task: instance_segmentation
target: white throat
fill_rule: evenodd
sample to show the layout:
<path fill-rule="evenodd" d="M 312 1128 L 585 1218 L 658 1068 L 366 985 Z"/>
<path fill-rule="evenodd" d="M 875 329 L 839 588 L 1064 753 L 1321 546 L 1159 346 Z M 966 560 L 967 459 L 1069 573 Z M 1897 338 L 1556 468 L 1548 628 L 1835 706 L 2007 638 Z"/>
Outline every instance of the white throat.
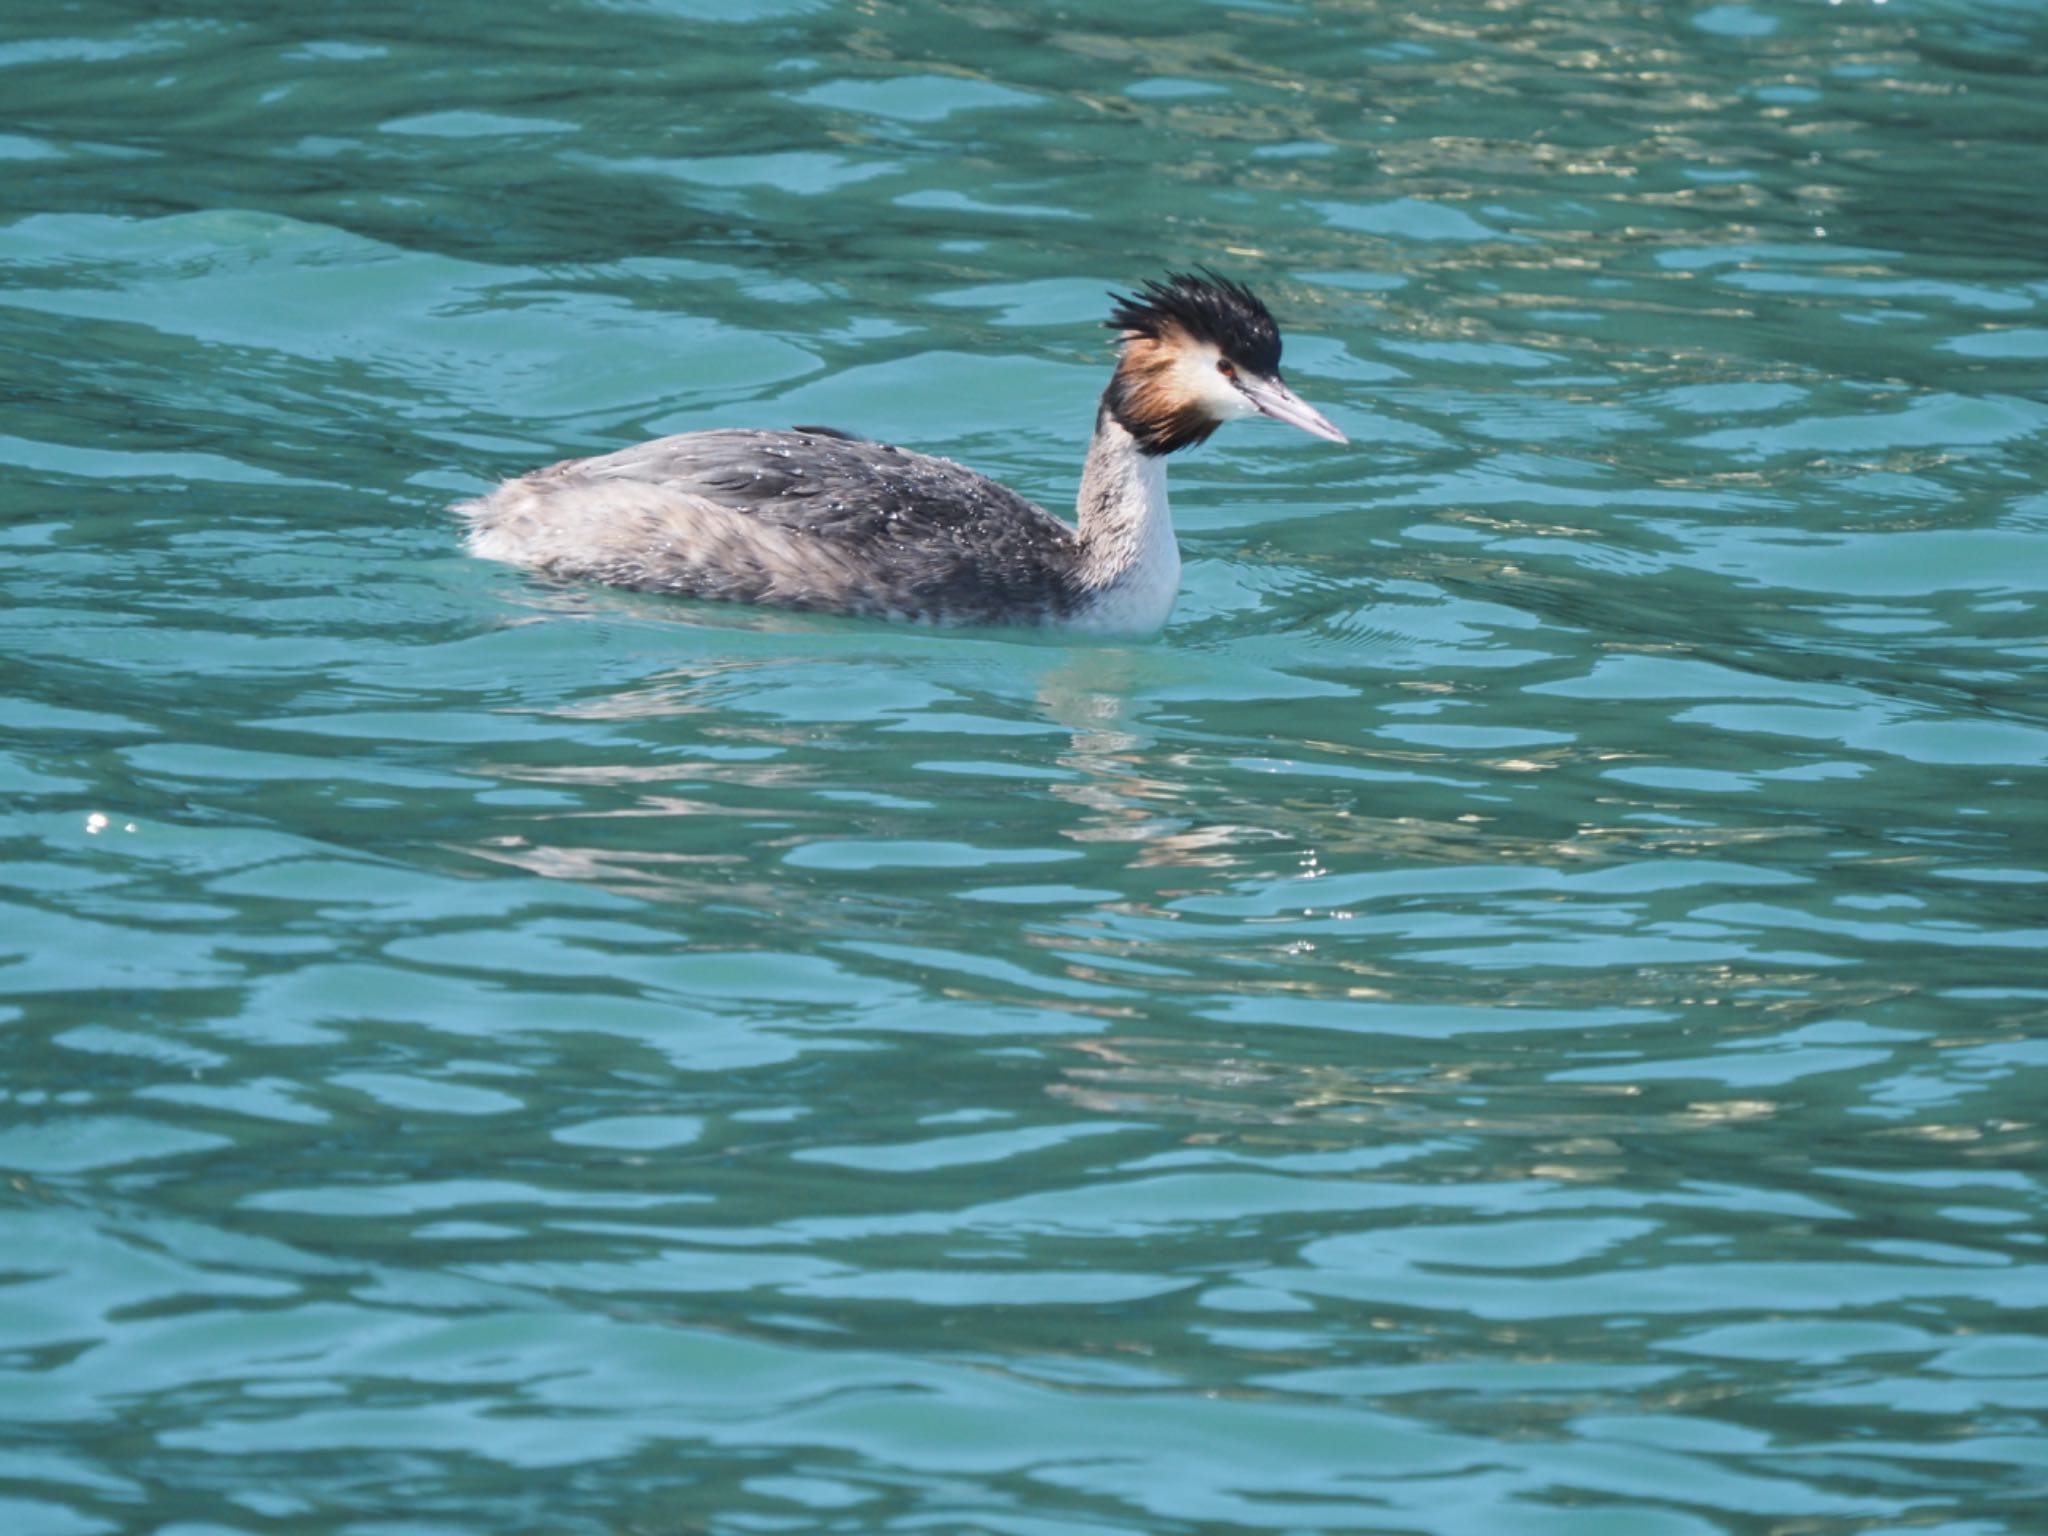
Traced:
<path fill-rule="evenodd" d="M 1164 625 L 1177 597 L 1181 567 L 1168 498 L 1165 457 L 1142 453 L 1131 435 L 1106 409 L 1101 413 L 1084 471 L 1077 507 L 1080 538 L 1083 546 L 1082 581 L 1089 594 L 1072 621 L 1075 627 L 1105 633 L 1151 633 Z"/>

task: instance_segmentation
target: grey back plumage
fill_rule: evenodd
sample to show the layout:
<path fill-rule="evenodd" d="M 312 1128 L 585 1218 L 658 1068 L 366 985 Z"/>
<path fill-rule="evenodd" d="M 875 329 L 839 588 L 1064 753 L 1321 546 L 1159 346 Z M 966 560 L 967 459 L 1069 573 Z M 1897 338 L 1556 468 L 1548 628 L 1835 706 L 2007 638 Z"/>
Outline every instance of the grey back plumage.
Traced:
<path fill-rule="evenodd" d="M 1073 528 L 997 482 L 944 459 L 825 431 L 717 430 L 662 438 L 598 457 L 567 461 L 514 480 L 466 506 L 474 552 L 499 559 L 516 546 L 518 561 L 557 575 L 674 594 L 945 622 L 987 623 L 1062 617 L 1076 603 L 1080 545 Z"/>

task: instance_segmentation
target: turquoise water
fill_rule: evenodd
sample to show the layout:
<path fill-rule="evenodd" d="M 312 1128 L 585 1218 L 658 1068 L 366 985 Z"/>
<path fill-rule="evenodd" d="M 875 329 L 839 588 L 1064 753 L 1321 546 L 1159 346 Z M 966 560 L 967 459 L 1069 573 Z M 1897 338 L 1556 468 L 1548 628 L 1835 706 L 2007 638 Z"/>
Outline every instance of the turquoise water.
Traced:
<path fill-rule="evenodd" d="M 2004 3 L 979 5 L 795 0 L 171 7 L 98 0 L 0 17 L 0 1525 L 7 1535 L 530 1532 L 1427 1533 L 1431 1536 L 1990 1536 L 2048 1530 L 2048 1029 L 2048 204 L 2048 8 Z M 677 429 L 819 421 L 953 455 L 1064 508 L 1107 361 L 1103 289 L 1201 259 L 1257 284 L 1288 328 L 1290 380 L 1353 435 L 1348 449 L 1250 423 L 1174 464 L 1186 586 L 1163 637 L 1119 646 L 752 614 L 537 583 L 460 555 L 446 504 L 511 471 Z"/>

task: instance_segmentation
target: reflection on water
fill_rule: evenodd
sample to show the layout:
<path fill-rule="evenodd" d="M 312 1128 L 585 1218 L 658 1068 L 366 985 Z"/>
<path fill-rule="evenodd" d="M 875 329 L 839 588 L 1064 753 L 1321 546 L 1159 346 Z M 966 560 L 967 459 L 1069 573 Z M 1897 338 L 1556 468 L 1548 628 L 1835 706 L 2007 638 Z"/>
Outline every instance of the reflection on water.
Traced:
<path fill-rule="evenodd" d="M 2032 1531 L 2043 1478 L 2042 887 L 2044 459 L 2040 14 L 1999 3 L 1122 7 L 593 0 L 552 10 L 308 13 L 228 3 L 180 18 L 111 3 L 0 20 L 0 337 L 19 364 L 0 430 L 0 1169 L 0 1528 L 10 1531 L 1426 1531 L 1444 1536 Z M 1104 373 L 1103 289 L 1197 260 L 1253 280 L 1288 326 L 1288 371 L 1354 438 L 1338 452 L 1247 429 L 1175 464 L 1186 590 L 1168 633 L 1142 646 L 907 630 L 546 586 L 459 556 L 446 504 L 528 464 L 706 425 L 819 421 L 955 456 L 1063 510 Z"/>

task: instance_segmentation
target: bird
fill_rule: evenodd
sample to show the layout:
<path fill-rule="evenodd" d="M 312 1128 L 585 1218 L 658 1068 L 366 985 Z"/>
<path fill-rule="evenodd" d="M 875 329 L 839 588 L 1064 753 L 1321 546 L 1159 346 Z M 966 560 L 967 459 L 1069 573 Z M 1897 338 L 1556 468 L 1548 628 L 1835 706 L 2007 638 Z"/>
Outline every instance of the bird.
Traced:
<path fill-rule="evenodd" d="M 663 437 L 599 456 L 567 460 L 507 480 L 455 509 L 466 520 L 468 552 L 563 580 L 584 580 L 655 593 L 939 625 L 1048 627 L 1109 636 L 1149 635 L 1165 625 L 1177 597 L 1181 563 L 1167 495 L 1166 458 L 1205 441 L 1225 421 L 1262 415 L 1340 444 L 1345 435 L 1281 378 L 1282 338 L 1270 310 L 1249 288 L 1204 268 L 1145 280 L 1127 294 L 1113 292 L 1107 327 L 1118 333 L 1116 367 L 1099 403 L 1077 499 L 1077 522 L 1069 524 L 998 482 L 948 460 L 822 427 L 708 430 Z"/>

